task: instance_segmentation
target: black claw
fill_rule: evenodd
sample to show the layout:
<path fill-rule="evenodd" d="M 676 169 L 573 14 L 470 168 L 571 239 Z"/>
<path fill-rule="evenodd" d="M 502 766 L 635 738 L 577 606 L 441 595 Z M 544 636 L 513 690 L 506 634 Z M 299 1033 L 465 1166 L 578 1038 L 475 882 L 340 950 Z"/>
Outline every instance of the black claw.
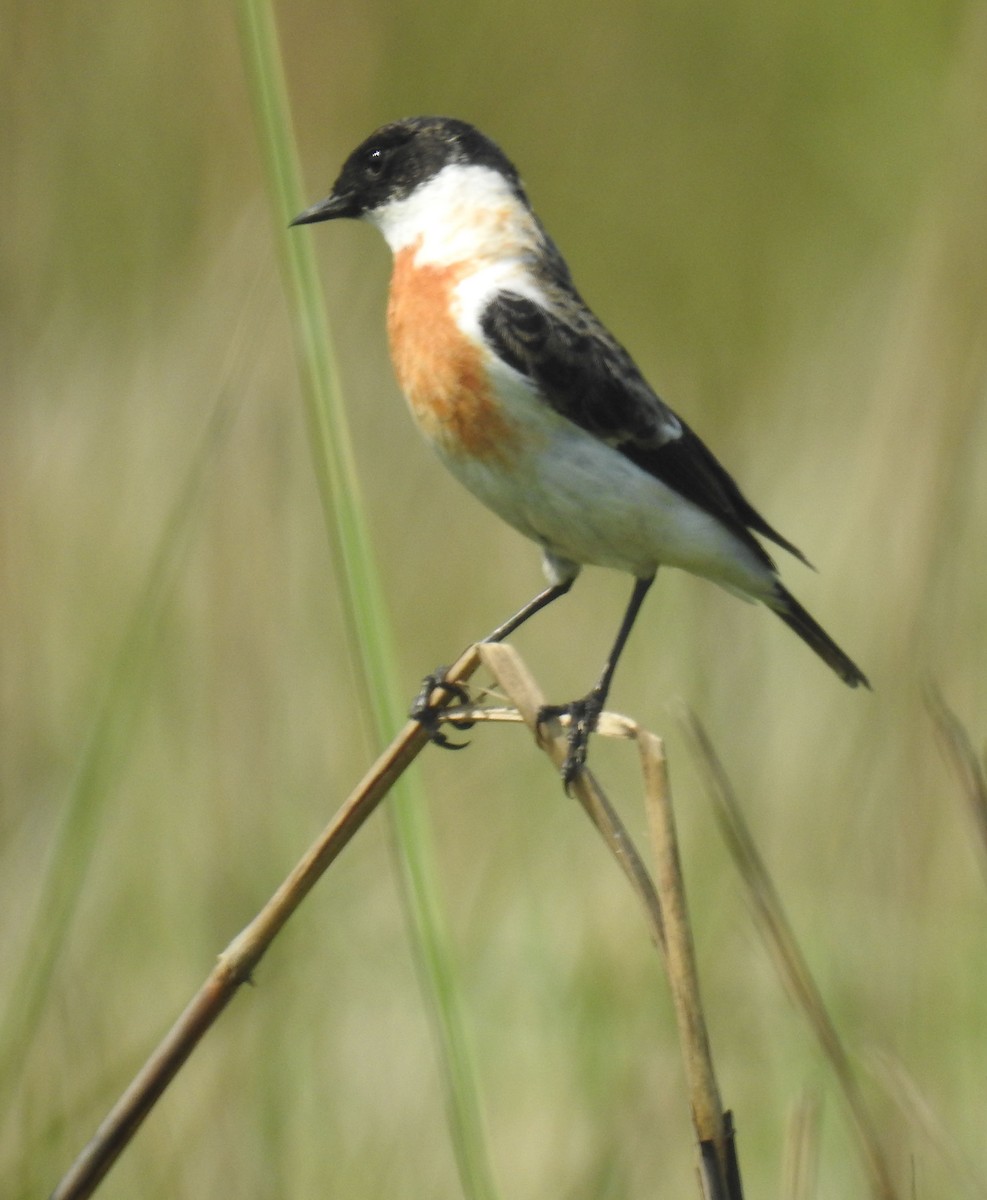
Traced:
<path fill-rule="evenodd" d="M 546 721 L 555 717 L 568 716 L 571 721 L 567 736 L 567 754 L 560 771 L 565 791 L 570 794 L 572 785 L 585 766 L 589 740 L 596 727 L 603 705 L 603 697 L 595 691 L 583 698 L 563 705 L 545 705 L 537 713 L 537 723 L 539 727 Z"/>
<path fill-rule="evenodd" d="M 429 735 L 429 739 L 439 747 L 450 750 L 460 750 L 470 745 L 469 741 L 453 742 L 439 727 L 445 719 L 443 706 L 431 705 L 428 700 L 434 690 L 441 689 L 460 703 L 468 703 L 470 699 L 469 689 L 461 683 L 445 680 L 446 667 L 442 667 L 424 677 L 420 689 L 413 702 L 409 714 L 410 718 L 419 722 Z M 456 728 L 469 729 L 476 723 L 472 721 L 457 721 Z"/>
<path fill-rule="evenodd" d="M 465 749 L 471 744 L 469 740 L 458 742 L 454 742 L 442 731 L 436 727 L 433 728 L 430 723 L 422 721 L 422 723 L 429 732 L 430 741 L 437 746 L 443 749 L 455 751 Z M 440 718 L 436 717 L 436 726 Z"/>

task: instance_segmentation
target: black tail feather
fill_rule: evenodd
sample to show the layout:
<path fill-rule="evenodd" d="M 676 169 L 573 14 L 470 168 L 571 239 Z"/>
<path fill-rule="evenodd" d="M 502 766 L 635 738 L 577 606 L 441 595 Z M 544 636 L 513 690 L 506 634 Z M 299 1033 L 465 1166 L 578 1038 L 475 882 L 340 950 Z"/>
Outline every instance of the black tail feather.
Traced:
<path fill-rule="evenodd" d="M 864 686 L 870 689 L 870 683 L 864 674 L 840 648 L 807 611 L 786 589 L 779 584 L 774 599 L 768 602 L 775 613 L 850 687 Z"/>

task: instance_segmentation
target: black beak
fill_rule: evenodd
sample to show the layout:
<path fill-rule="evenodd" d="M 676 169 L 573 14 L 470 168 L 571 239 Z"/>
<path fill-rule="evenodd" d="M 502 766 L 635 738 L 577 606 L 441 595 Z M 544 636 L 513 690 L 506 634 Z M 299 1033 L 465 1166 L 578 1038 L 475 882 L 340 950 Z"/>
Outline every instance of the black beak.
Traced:
<path fill-rule="evenodd" d="M 301 213 L 290 222 L 290 226 L 294 226 L 325 221 L 337 218 L 354 217 L 359 216 L 359 210 L 352 197 L 346 194 L 340 194 L 334 191 L 328 197 L 308 208 Z"/>

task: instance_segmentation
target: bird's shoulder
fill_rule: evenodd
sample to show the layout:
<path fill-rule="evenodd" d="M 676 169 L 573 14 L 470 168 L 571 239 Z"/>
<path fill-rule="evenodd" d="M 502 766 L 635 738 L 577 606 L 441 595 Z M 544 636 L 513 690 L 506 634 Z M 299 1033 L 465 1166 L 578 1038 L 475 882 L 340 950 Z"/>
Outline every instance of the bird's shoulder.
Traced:
<path fill-rule="evenodd" d="M 563 257 L 549 240 L 544 252 L 524 272 L 524 285 L 502 287 L 486 297 L 478 320 L 484 339 L 498 357 L 529 380 L 543 400 L 560 415 L 612 445 L 629 440 L 657 446 L 679 437 L 682 423 L 660 399 L 641 374 L 632 357 L 588 307 L 573 284 Z"/>

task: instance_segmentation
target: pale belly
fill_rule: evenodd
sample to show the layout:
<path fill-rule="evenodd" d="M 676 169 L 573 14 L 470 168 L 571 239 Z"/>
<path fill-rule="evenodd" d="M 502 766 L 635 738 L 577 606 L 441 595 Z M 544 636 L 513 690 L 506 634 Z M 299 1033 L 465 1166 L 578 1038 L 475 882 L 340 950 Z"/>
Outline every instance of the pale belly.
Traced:
<path fill-rule="evenodd" d="M 509 458 L 483 458 L 449 452 L 441 443 L 432 442 L 448 469 L 481 501 L 521 533 L 538 543 L 551 558 L 621 570 L 643 579 L 652 576 L 660 565 L 679 567 L 756 598 L 771 594 L 775 580 L 771 571 L 716 520 L 643 471 L 618 452 L 546 409 L 536 420 L 514 418 L 512 425 L 519 433 Z"/>

